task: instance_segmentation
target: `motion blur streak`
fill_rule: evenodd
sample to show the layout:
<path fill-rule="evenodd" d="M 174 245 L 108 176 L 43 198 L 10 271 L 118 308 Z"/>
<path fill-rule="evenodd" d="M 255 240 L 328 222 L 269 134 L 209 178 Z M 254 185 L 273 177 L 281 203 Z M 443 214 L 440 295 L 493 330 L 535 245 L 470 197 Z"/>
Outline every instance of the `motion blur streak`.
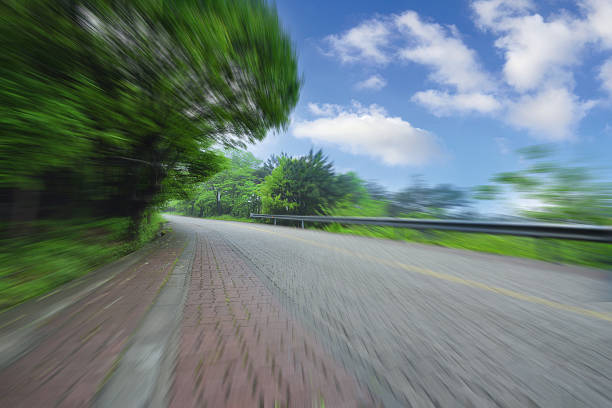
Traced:
<path fill-rule="evenodd" d="M 468 91 L 457 103 L 483 98 L 498 105 L 485 115 L 501 115 L 516 98 L 535 108 L 549 95 L 561 95 L 570 106 L 583 100 L 566 89 L 511 95 L 509 87 L 484 71 L 486 95 L 468 83 L 469 68 L 456 78 L 438 50 L 458 50 L 448 65 L 481 69 L 474 50 L 464 45 L 458 27 L 432 24 L 413 11 L 398 10 L 337 35 L 317 23 L 345 24 L 334 15 L 322 15 L 316 0 L 275 3 L 270 0 L 1 0 L 0 11 L 0 407 L 260 407 L 597 407 L 612 406 L 612 316 L 611 290 L 612 244 L 581 241 L 586 236 L 541 235 L 517 236 L 517 230 L 478 230 L 431 231 L 375 225 L 310 224 L 295 228 L 297 220 L 279 219 L 277 215 L 408 218 L 587 224 L 592 232 L 612 224 L 612 187 L 603 170 L 573 162 L 550 146 L 524 147 L 511 157 L 512 140 L 495 137 L 506 158 L 484 175 L 469 156 L 469 183 L 489 183 L 468 188 L 415 176 L 400 188 L 411 166 L 429 166 L 468 151 L 480 156 L 487 147 L 483 137 L 454 137 L 447 147 L 456 149 L 458 140 L 479 141 L 478 148 L 444 152 L 443 117 L 419 118 L 427 112 L 403 105 L 418 102 L 410 79 L 406 88 L 392 87 L 392 58 L 437 69 L 452 79 L 441 81 L 432 75 L 429 82 Z M 301 72 L 312 66 L 297 59 L 298 47 L 305 47 L 304 58 L 330 62 L 339 48 L 345 57 L 343 67 L 371 57 L 375 63 L 357 73 L 378 80 L 375 86 L 354 86 L 369 81 L 349 74 L 339 82 L 331 69 L 304 83 Z M 487 13 L 531 13 L 530 4 L 515 11 L 500 0 L 482 0 L 478 9 Z M 403 58 L 394 42 L 406 41 L 435 59 Z M 579 110 L 561 126 L 605 107 L 586 95 Z M 312 99 L 298 106 L 300 91 L 313 81 L 325 85 L 330 92 L 305 93 Z M 539 113 L 552 124 L 557 109 L 537 109 L 520 117 L 537 124 Z M 275 132 L 294 144 L 285 154 L 277 143 L 256 144 Z M 485 211 L 501 201 L 515 203 L 513 214 L 498 215 Z M 286 12 L 317 9 L 312 32 L 297 26 L 308 14 Z M 394 180 L 365 181 L 378 166 L 388 166 L 381 174 L 397 173 Z M 353 19 L 361 6 L 378 7 L 377 2 L 352 2 L 344 13 Z M 585 1 L 584 13 L 606 10 L 606 1 Z M 393 90 L 394 106 L 379 106 L 378 96 Z M 276 214 L 274 221 L 248 219 L 250 213 Z M 454 98 L 451 89 L 431 89 L 428 94 Z M 372 100 L 362 104 L 352 97 L 355 91 Z M 442 178 L 454 165 L 427 175 Z M 363 162 L 347 163 L 347 156 L 364 156 Z M 410 30 L 387 27 L 410 22 Z M 406 35 L 422 31 L 416 43 Z M 500 34 L 486 25 L 487 35 Z"/>

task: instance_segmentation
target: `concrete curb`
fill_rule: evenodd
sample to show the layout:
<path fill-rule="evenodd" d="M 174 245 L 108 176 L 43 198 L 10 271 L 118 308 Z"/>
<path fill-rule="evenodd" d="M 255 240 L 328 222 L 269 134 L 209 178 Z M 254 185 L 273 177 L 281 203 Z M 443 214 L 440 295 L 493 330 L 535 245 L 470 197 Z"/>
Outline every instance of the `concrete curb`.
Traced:
<path fill-rule="evenodd" d="M 162 407 L 167 405 L 167 393 L 171 386 L 174 365 L 184 304 L 191 277 L 191 270 L 195 252 L 197 237 L 189 236 L 185 248 L 167 277 L 158 295 L 144 317 L 142 323 L 130 339 L 109 377 L 97 394 L 94 403 L 95 407 Z"/>

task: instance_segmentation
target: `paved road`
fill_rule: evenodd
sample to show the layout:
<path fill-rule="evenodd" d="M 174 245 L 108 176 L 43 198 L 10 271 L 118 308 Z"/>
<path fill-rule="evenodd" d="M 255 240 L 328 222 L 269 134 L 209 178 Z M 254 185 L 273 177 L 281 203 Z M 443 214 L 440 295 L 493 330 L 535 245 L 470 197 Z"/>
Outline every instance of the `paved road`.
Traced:
<path fill-rule="evenodd" d="M 316 335 L 335 358 L 340 361 L 388 407 L 481 406 L 603 407 L 612 405 L 612 303 L 599 302 L 605 282 L 600 271 L 390 241 L 263 225 L 168 217 L 174 223 L 208 234 L 218 234 L 235 253 L 239 254 L 290 313 Z"/>
<path fill-rule="evenodd" d="M 0 406 L 173 406 L 245 407 L 250 406 L 293 406 L 366 407 L 594 407 L 612 406 L 612 302 L 600 302 L 606 289 L 605 272 L 436 247 L 282 227 L 168 216 L 174 232 L 135 254 L 52 293 L 0 315 Z"/>

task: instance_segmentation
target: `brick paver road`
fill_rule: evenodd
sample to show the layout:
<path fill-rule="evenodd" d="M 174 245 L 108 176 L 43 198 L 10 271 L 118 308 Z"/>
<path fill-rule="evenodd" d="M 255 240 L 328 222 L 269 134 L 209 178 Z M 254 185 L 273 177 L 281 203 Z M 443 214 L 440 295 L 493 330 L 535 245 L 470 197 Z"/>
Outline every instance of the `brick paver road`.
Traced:
<path fill-rule="evenodd" d="M 315 406 L 342 407 L 373 406 L 369 397 L 360 390 L 354 378 L 346 373 L 321 347 L 313 337 L 308 335 L 282 308 L 251 268 L 221 235 L 213 231 L 199 232 L 199 240 L 181 329 L 182 335 L 174 386 L 171 392 L 171 407 L 288 407 L 311 407 Z"/>

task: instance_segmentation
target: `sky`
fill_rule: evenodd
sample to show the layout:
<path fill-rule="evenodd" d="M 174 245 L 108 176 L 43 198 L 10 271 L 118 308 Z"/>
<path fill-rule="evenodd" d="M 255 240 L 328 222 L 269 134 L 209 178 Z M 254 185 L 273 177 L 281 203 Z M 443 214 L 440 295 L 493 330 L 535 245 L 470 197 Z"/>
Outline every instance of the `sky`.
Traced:
<path fill-rule="evenodd" d="M 276 0 L 279 16 L 295 45 L 304 82 L 300 98 L 287 131 L 270 135 L 263 141 L 248 149 L 262 160 L 274 153 L 305 154 L 311 147 L 324 149 L 339 172 L 356 171 L 362 179 L 376 180 L 393 191 L 409 184 L 415 174 L 421 174 L 429 184 L 449 183 L 462 187 L 486 184 L 497 172 L 518 170 L 524 164 L 516 152 L 518 148 L 547 143 L 555 146 L 561 160 L 584 163 L 595 168 L 611 168 L 612 161 L 612 0 L 454 0 L 450 1 Z"/>

